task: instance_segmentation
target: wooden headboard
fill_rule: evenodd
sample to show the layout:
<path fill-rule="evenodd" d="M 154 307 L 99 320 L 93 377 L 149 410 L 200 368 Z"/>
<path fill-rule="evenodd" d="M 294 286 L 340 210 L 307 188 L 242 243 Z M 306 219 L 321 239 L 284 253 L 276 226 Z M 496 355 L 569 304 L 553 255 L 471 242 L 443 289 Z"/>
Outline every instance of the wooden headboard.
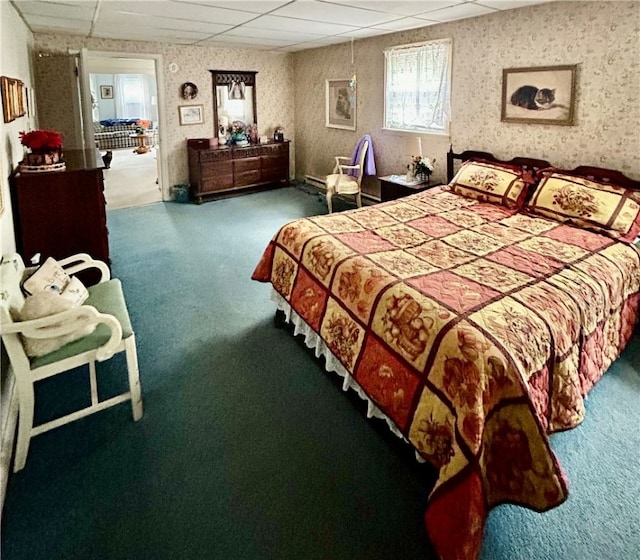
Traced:
<path fill-rule="evenodd" d="M 541 169 L 548 167 L 554 167 L 551 163 L 545 160 L 525 157 L 516 157 L 510 160 L 501 160 L 497 158 L 492 154 L 487 152 L 468 150 L 455 154 L 451 145 L 447 155 L 447 182 L 451 182 L 455 174 L 455 160 L 459 160 L 463 162 L 474 158 L 501 163 L 516 165 L 534 173 Z M 633 180 L 618 171 L 604 168 L 589 166 L 579 166 L 572 170 L 555 169 L 559 172 L 587 178 L 606 183 L 613 183 L 618 186 L 629 189 L 636 190 L 640 190 L 640 181 Z"/>
<path fill-rule="evenodd" d="M 525 169 L 534 173 L 541 169 L 548 167 L 552 167 L 551 163 L 545 160 L 523 157 L 516 157 L 510 160 L 501 160 L 497 158 L 492 154 L 487 152 L 468 150 L 458 153 L 454 153 L 451 145 L 447 155 L 447 182 L 451 181 L 455 174 L 455 160 L 459 160 L 462 162 L 475 158 L 493 162 L 517 165 Z"/>

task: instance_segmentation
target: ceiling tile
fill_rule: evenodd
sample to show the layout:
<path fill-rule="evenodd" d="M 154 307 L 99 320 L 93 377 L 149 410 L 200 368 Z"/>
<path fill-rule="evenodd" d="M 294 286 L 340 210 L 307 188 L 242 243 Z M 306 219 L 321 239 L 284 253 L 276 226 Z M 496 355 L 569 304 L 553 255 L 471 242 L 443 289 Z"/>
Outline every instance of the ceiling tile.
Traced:
<path fill-rule="evenodd" d="M 307 32 L 316 35 L 331 35 L 343 33 L 358 29 L 359 26 L 327 23 L 320 23 L 291 18 L 267 15 L 268 16 L 261 16 L 245 25 L 248 29 L 259 28 L 277 31 Z"/>
<path fill-rule="evenodd" d="M 296 2 L 288 4 L 276 10 L 272 15 L 297 18 L 307 20 L 329 23 L 334 23 L 338 22 L 359 27 L 372 26 L 398 18 L 393 15 L 367 9 L 356 8 L 337 4 L 330 4 L 313 0 L 308 0 L 304 2 Z"/>
<path fill-rule="evenodd" d="M 490 13 L 495 13 L 494 9 L 471 3 L 467 3 L 458 5 L 433 11 L 424 12 L 421 16 L 433 21 L 443 22 L 483 15 Z"/>
<path fill-rule="evenodd" d="M 387 31 L 387 32 L 404 30 L 424 27 L 431 24 L 438 23 L 438 22 L 410 17 L 402 18 L 389 23 L 375 26 L 378 29 Z"/>
<path fill-rule="evenodd" d="M 399 16 L 412 16 L 424 12 L 427 6 L 431 9 L 438 9 L 463 3 L 466 0 L 377 0 L 373 1 L 369 0 L 319 0 L 319 1 L 369 9 L 392 14 L 396 14 Z"/>

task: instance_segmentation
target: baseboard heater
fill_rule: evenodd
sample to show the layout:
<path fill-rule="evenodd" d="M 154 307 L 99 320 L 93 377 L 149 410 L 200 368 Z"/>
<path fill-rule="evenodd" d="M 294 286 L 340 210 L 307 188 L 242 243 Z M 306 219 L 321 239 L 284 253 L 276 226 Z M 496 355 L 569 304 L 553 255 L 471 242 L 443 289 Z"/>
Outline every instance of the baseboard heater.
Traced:
<path fill-rule="evenodd" d="M 325 180 L 311 175 L 305 175 L 305 182 L 321 189 L 324 191 L 326 190 Z M 362 190 L 361 195 L 362 197 L 375 202 L 380 202 L 380 199 L 372 195 L 366 193 Z"/>

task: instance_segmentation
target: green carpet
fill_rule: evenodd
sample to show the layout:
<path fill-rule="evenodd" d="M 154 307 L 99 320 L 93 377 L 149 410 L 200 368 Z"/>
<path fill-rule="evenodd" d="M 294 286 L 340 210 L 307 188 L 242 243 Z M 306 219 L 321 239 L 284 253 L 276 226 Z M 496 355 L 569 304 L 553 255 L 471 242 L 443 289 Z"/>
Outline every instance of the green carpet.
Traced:
<path fill-rule="evenodd" d="M 434 478 L 430 467 L 415 463 L 412 453 L 379 422 L 366 419 L 359 399 L 341 391 L 336 374 L 326 374 L 302 343 L 284 329 L 274 329 L 270 287 L 249 279 L 268 241 L 280 225 L 298 217 L 327 212 L 324 200 L 311 190 L 288 188 L 197 205 L 169 203 L 108 212 L 113 273 L 122 280 L 137 338 L 145 414 L 139 423 L 132 422 L 130 406 L 123 404 L 33 439 L 25 469 L 10 477 L 3 514 L 1 542 L 3 560 L 148 559 L 152 560 L 367 559 L 434 559 L 425 534 L 422 513 Z M 638 398 L 640 393 L 638 333 L 630 348 L 592 392 L 585 424 L 552 440 L 571 483 L 570 501 L 544 516 L 504 505 L 490 515 L 483 560 L 632 558 L 640 548 L 638 532 Z M 78 370 L 41 383 L 36 397 L 38 422 L 86 403 L 88 373 Z M 126 386 L 124 360 L 118 357 L 99 365 L 100 393 L 108 396 Z"/>

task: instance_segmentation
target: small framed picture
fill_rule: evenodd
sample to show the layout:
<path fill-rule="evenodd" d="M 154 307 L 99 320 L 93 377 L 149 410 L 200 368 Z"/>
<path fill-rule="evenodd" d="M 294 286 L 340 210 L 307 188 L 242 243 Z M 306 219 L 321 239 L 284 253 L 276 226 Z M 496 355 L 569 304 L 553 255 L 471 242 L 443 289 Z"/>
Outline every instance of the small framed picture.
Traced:
<path fill-rule="evenodd" d="M 501 118 L 502 122 L 566 125 L 574 125 L 576 94 L 576 65 L 559 66 L 503 69 L 502 108 Z"/>
<path fill-rule="evenodd" d="M 189 125 L 200 124 L 204 123 L 204 115 L 203 111 L 204 107 L 203 105 L 185 105 L 178 107 L 179 111 L 179 115 L 180 125 Z"/>
<path fill-rule="evenodd" d="M 104 99 L 113 99 L 113 86 L 109 85 L 102 85 L 101 87 L 100 85 L 101 98 Z"/>
<path fill-rule="evenodd" d="M 326 81 L 326 126 L 339 129 L 356 130 L 356 91 L 351 86 L 349 79 L 335 80 L 330 79 Z"/>

